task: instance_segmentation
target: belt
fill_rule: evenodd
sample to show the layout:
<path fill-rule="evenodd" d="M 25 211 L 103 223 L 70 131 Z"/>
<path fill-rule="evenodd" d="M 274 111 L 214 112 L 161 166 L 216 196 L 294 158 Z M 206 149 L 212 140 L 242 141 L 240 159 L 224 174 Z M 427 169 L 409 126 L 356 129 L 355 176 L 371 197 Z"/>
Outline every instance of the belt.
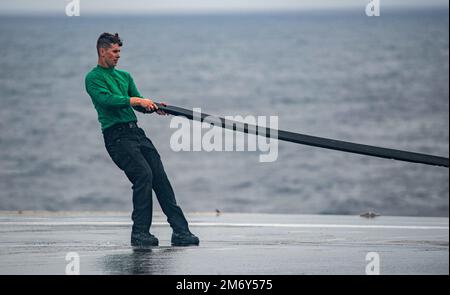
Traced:
<path fill-rule="evenodd" d="M 103 134 L 106 135 L 112 132 L 117 129 L 128 129 L 139 128 L 136 122 L 132 121 L 133 122 L 127 122 L 114 124 L 114 125 L 107 128 L 103 131 Z"/>

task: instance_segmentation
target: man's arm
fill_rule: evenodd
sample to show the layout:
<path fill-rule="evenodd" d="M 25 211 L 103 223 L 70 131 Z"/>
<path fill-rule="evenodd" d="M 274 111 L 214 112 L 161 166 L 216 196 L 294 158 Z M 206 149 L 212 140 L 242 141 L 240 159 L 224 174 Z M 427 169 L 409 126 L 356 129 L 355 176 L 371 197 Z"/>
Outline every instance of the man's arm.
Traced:
<path fill-rule="evenodd" d="M 130 104 L 133 108 L 134 109 L 139 112 L 146 113 L 152 112 L 156 109 L 149 110 L 145 107 L 141 105 L 142 101 L 138 98 L 144 99 L 143 97 L 138 90 L 135 84 L 133 79 L 130 74 L 128 74 L 129 84 L 128 89 L 128 93 L 131 98 L 133 98 L 133 100 L 130 99 Z"/>
<path fill-rule="evenodd" d="M 107 87 L 105 82 L 100 79 L 88 75 L 85 80 L 85 86 L 88 93 L 94 101 L 104 106 L 114 108 L 122 108 L 130 106 L 130 97 L 128 96 L 113 95 Z"/>
<path fill-rule="evenodd" d="M 138 90 L 135 84 L 133 79 L 129 73 L 127 73 L 128 79 L 129 80 L 128 87 L 128 93 L 130 96 L 131 97 L 136 97 L 143 98 L 143 97 Z"/>
<path fill-rule="evenodd" d="M 123 108 L 131 106 L 134 107 L 139 107 L 148 112 L 156 110 L 157 108 L 153 101 L 139 97 L 125 96 L 115 95 L 110 92 L 105 82 L 100 79 L 93 77 L 88 76 L 85 80 L 85 86 L 88 93 L 91 96 L 92 100 L 104 106 L 114 108 Z"/>
<path fill-rule="evenodd" d="M 130 103 L 133 108 L 137 111 L 144 113 L 150 113 L 157 110 L 159 108 L 154 103 L 152 100 L 143 98 L 143 97 L 138 90 L 135 84 L 133 79 L 130 74 L 128 74 L 129 82 L 128 93 L 130 96 Z"/>

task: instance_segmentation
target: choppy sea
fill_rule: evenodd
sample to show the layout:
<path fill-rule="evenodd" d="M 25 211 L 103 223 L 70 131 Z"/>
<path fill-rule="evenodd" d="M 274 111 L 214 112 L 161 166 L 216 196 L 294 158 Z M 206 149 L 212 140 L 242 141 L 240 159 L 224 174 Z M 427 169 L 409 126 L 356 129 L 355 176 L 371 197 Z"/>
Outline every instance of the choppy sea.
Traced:
<path fill-rule="evenodd" d="M 105 149 L 96 113 L 84 88 L 84 75 L 97 64 L 95 41 L 101 32 L 119 32 L 124 40 L 119 68 L 131 73 L 142 94 L 156 100 L 187 108 L 201 107 L 204 112 L 217 115 L 277 115 L 281 129 L 330 138 L 445 156 L 449 155 L 449 28 L 448 11 L 427 10 L 387 12 L 379 17 L 366 17 L 364 12 L 340 11 L 325 13 L 297 13 L 200 15 L 107 16 L 89 17 L 0 16 L 0 210 L 131 210 L 131 184 L 110 159 Z M 170 146 L 170 138 L 175 130 L 168 128 L 172 117 L 138 114 L 139 123 L 158 149 L 180 205 L 186 211 L 294 213 L 355 214 L 373 210 L 384 215 L 449 216 L 449 169 L 376 158 L 280 142 L 277 161 L 261 164 L 258 152 L 174 152 Z"/>

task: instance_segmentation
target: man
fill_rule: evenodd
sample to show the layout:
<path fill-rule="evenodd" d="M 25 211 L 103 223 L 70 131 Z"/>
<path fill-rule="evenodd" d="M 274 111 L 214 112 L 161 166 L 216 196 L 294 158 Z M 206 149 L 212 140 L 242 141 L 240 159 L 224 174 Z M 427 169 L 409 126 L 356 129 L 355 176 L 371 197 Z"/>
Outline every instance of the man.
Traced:
<path fill-rule="evenodd" d="M 115 164 L 122 170 L 133 185 L 133 201 L 131 246 L 156 246 L 160 243 L 157 238 L 149 232 L 152 220 L 152 189 L 154 190 L 163 211 L 173 231 L 171 243 L 175 246 L 199 245 L 199 239 L 191 233 L 184 215 L 181 209 L 177 204 L 173 190 L 165 172 L 159 155 L 151 140 L 147 138 L 143 130 L 137 126 L 137 119 L 133 109 L 145 113 L 156 111 L 159 115 L 165 115 L 152 100 L 141 96 L 130 74 L 124 71 L 115 69 L 120 57 L 122 42 L 118 34 L 102 33 L 97 41 L 98 65 L 89 72 L 85 79 L 85 85 L 97 112 L 103 135 L 106 149 Z"/>

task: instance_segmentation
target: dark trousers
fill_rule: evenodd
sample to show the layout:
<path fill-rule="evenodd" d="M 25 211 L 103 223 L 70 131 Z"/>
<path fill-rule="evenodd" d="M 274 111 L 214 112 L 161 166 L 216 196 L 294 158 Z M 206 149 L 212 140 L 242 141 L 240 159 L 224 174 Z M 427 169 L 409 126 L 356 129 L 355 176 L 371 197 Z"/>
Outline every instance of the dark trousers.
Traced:
<path fill-rule="evenodd" d="M 149 232 L 152 220 L 152 188 L 155 192 L 158 200 L 164 213 L 167 217 L 168 222 L 174 231 L 180 232 L 189 230 L 187 222 L 181 208 L 177 205 L 174 192 L 166 174 L 159 154 L 150 139 L 146 137 L 145 132 L 137 126 L 135 122 L 117 124 L 104 130 L 103 134 L 106 148 L 113 161 L 126 175 L 132 184 L 133 194 L 133 210 L 132 215 L 133 225 L 132 232 Z"/>

